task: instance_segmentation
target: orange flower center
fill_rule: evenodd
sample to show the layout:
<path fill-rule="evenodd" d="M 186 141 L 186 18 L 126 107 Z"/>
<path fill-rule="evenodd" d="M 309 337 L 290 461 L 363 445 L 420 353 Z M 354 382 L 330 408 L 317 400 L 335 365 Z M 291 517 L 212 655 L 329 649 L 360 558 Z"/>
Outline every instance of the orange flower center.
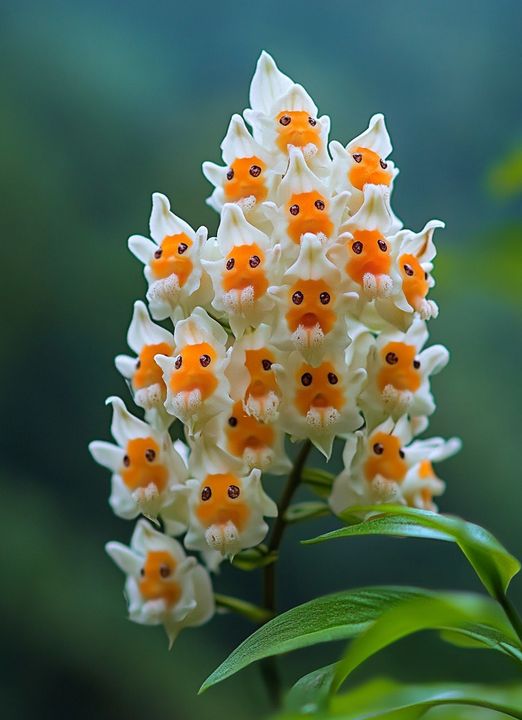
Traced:
<path fill-rule="evenodd" d="M 160 247 L 156 251 L 150 265 L 153 276 L 157 279 L 163 279 L 169 277 L 174 274 L 178 277 L 179 286 L 183 287 L 192 271 L 193 267 L 193 263 L 187 254 L 193 243 L 191 239 L 184 233 L 180 233 L 174 235 L 166 236 L 163 240 Z"/>
<path fill-rule="evenodd" d="M 392 179 L 392 175 L 391 171 L 387 169 L 387 165 L 377 153 L 367 148 L 358 147 L 353 150 L 352 155 L 355 161 L 348 174 L 348 178 L 351 184 L 356 188 L 362 191 L 365 184 L 389 185 Z"/>
<path fill-rule="evenodd" d="M 295 404 L 301 415 L 306 416 L 310 410 L 319 410 L 332 407 L 340 412 L 344 404 L 342 389 L 342 378 L 337 374 L 331 362 L 324 362 L 316 368 L 304 362 L 300 367 L 295 377 L 297 390 L 295 400 Z"/>
<path fill-rule="evenodd" d="M 253 287 L 254 297 L 256 300 L 265 293 L 268 287 L 268 282 L 265 272 L 265 254 L 255 242 L 251 244 L 235 246 L 226 257 L 222 281 L 223 288 L 225 292 L 234 290 L 241 291 L 248 287 Z"/>
<path fill-rule="evenodd" d="M 218 382 L 213 369 L 217 356 L 216 351 L 208 342 L 184 346 L 176 357 L 170 381 L 170 387 L 173 393 L 200 391 L 202 400 L 207 399 L 216 389 Z"/>
<path fill-rule="evenodd" d="M 419 372 L 420 363 L 416 358 L 416 347 L 399 342 L 389 342 L 380 352 L 383 365 L 376 380 L 381 391 L 388 385 L 391 385 L 398 390 L 415 392 L 419 389 L 421 382 L 421 376 Z"/>
<path fill-rule="evenodd" d="M 267 349 L 245 350 L 245 366 L 250 376 L 250 382 L 245 393 L 245 397 L 251 395 L 256 398 L 260 398 L 272 391 L 279 395 L 279 390 L 275 374 L 272 369 L 272 365 L 275 361 L 275 357 L 273 353 Z"/>
<path fill-rule="evenodd" d="M 336 319 L 336 313 L 331 309 L 334 299 L 334 294 L 332 288 L 322 280 L 298 280 L 289 290 L 289 310 L 286 314 L 286 321 L 291 332 L 295 331 L 300 325 L 311 331 L 318 324 L 325 335 L 331 331 Z"/>
<path fill-rule="evenodd" d="M 256 451 L 265 448 L 271 448 L 274 441 L 274 431 L 272 426 L 260 422 L 253 417 L 248 415 L 244 411 L 242 401 L 237 401 L 234 405 L 226 426 L 227 448 L 230 453 L 235 456 L 241 458 L 247 449 L 251 449 Z"/>
<path fill-rule="evenodd" d="M 151 437 L 131 439 L 127 444 L 121 472 L 122 479 L 129 490 L 133 491 L 154 484 L 159 492 L 163 491 L 167 485 L 168 475 L 167 468 L 159 461 L 160 451 L 158 443 Z"/>
<path fill-rule="evenodd" d="M 377 475 L 380 475 L 388 480 L 400 483 L 404 478 L 407 472 L 407 465 L 404 459 L 400 440 L 398 437 L 381 432 L 376 432 L 369 440 L 369 444 L 370 454 L 364 466 L 365 477 L 369 481 L 373 480 Z"/>
<path fill-rule="evenodd" d="M 426 297 L 429 287 L 427 274 L 423 269 L 417 257 L 411 254 L 404 254 L 399 259 L 399 268 L 401 273 L 403 284 L 403 291 L 408 302 L 414 308 Z"/>
<path fill-rule="evenodd" d="M 244 158 L 236 158 L 229 168 L 224 185 L 224 189 L 225 197 L 227 202 L 236 202 L 242 199 L 250 196 L 254 196 L 258 202 L 265 201 L 267 194 L 267 188 L 265 182 L 266 175 L 265 172 L 267 166 L 260 158 L 255 156 Z"/>
<path fill-rule="evenodd" d="M 276 128 L 278 132 L 277 143 L 280 150 L 286 154 L 288 145 L 292 145 L 298 147 L 304 147 L 310 143 L 315 145 L 319 149 L 321 146 L 320 127 L 316 119 L 312 117 L 305 111 L 282 111 L 276 118 Z"/>
<path fill-rule="evenodd" d="M 375 275 L 388 274 L 391 267 L 391 258 L 389 245 L 382 234 L 377 230 L 355 230 L 353 233 L 353 239 L 347 242 L 347 247 L 349 255 L 349 259 L 346 268 L 348 274 L 357 283 L 362 284 L 364 275 L 368 273 Z"/>
<path fill-rule="evenodd" d="M 240 532 L 244 528 L 250 513 L 249 507 L 242 499 L 242 487 L 241 480 L 231 472 L 223 474 L 208 474 L 201 484 L 198 504 L 196 508 L 196 514 L 200 522 L 207 528 L 214 524 L 225 525 L 229 522 L 233 523 Z"/>
<path fill-rule="evenodd" d="M 132 385 L 135 390 L 146 388 L 154 384 L 160 384 L 164 390 L 165 386 L 162 376 L 162 370 L 157 364 L 154 359 L 155 355 L 160 354 L 171 356 L 174 349 L 167 342 L 144 346 L 139 355 L 136 366 L 136 370 L 132 378 Z"/>
<path fill-rule="evenodd" d="M 181 594 L 181 588 L 172 578 L 174 574 L 177 564 L 174 558 L 167 551 L 150 551 L 147 555 L 144 565 L 141 572 L 141 579 L 139 582 L 139 589 L 142 596 L 146 601 L 163 599 L 169 607 L 173 605 L 179 600 Z"/>
<path fill-rule="evenodd" d="M 329 214 L 329 203 L 327 199 L 317 191 L 298 193 L 292 195 L 286 206 L 286 214 L 288 221 L 287 231 L 290 238 L 298 245 L 303 234 L 308 233 L 316 234 L 321 233 L 328 237 L 330 236 L 333 230 L 333 224 L 330 219 Z"/>

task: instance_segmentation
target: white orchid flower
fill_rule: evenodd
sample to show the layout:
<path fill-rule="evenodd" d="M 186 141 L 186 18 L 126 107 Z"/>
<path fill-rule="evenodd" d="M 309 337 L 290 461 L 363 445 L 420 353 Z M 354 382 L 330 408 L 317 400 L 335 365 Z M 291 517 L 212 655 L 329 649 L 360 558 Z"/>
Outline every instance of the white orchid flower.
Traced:
<path fill-rule="evenodd" d="M 428 338 L 428 333 L 425 322 L 416 318 L 406 333 L 391 327 L 379 335 L 367 359 L 368 378 L 365 389 L 361 396 L 361 405 L 368 424 L 374 426 L 389 416 L 396 419 L 407 413 L 411 418 L 431 415 L 435 409 L 434 399 L 430 391 L 430 377 L 444 369 L 449 359 L 449 352 L 441 345 L 435 345 L 423 350 Z"/>
<path fill-rule="evenodd" d="M 416 316 L 423 320 L 427 320 L 438 315 L 438 305 L 426 296 L 435 283 L 431 273 L 433 269 L 433 260 L 436 255 L 436 250 L 433 240 L 433 236 L 436 229 L 446 227 L 441 220 L 430 220 L 420 232 L 416 233 L 409 230 L 403 230 L 397 233 L 392 239 L 394 249 L 394 265 L 400 274 L 401 282 L 399 293 L 393 298 L 394 302 L 392 306 L 388 303 L 384 306 L 378 308 L 384 318 L 401 329 L 406 329 Z"/>
<path fill-rule="evenodd" d="M 221 145 L 223 161 L 227 164 L 223 167 L 211 162 L 204 162 L 202 167 L 204 175 L 216 188 L 206 202 L 219 213 L 226 203 L 237 203 L 251 222 L 257 226 L 265 222 L 264 216 L 260 211 L 261 204 L 270 198 L 275 184 L 279 181 L 279 175 L 271 171 L 272 160 L 270 156 L 253 138 L 240 115 L 233 114 L 227 132 Z"/>
<path fill-rule="evenodd" d="M 171 355 L 174 350 L 174 338 L 172 333 L 153 322 L 150 318 L 145 304 L 141 301 L 136 301 L 131 322 L 127 334 L 127 343 L 136 355 L 132 357 L 127 355 L 118 355 L 115 359 L 115 364 L 118 370 L 129 382 L 132 388 L 135 402 L 147 412 L 147 417 L 152 423 L 156 420 L 168 424 L 172 421 L 164 411 L 164 403 L 166 396 L 166 387 L 162 377 L 162 371 L 153 358 L 158 354 Z"/>
<path fill-rule="evenodd" d="M 223 557 L 234 557 L 240 550 L 256 546 L 263 541 L 269 529 L 264 517 L 276 517 L 277 508 L 273 500 L 264 492 L 261 482 L 261 471 L 256 468 L 247 473 L 244 469 L 244 463 L 221 449 L 209 438 L 200 437 L 193 447 L 189 465 L 189 471 L 191 478 L 188 482 L 191 492 L 189 496 L 189 527 L 185 540 L 185 546 L 190 549 L 201 551 L 213 550 L 220 552 Z"/>
<path fill-rule="evenodd" d="M 336 238 L 342 221 L 349 196 L 349 192 L 343 192 L 332 197 L 327 185 L 308 167 L 301 149 L 293 146 L 289 152 L 289 162 L 288 169 L 276 192 L 276 202 L 266 202 L 263 207 L 267 217 L 273 225 L 275 235 L 282 244 L 283 253 L 288 261 L 294 260 L 297 256 L 300 243 L 303 236 L 308 233 L 315 234 L 326 246 Z"/>
<path fill-rule="evenodd" d="M 276 161 L 274 169 L 283 173 L 286 169 L 289 147 L 300 147 L 307 161 L 316 172 L 326 173 L 331 162 L 327 150 L 330 119 L 326 116 L 318 117 L 318 109 L 311 97 L 302 86 L 295 83 L 278 69 L 274 61 L 268 53 L 262 52 L 253 77 L 250 90 L 250 98 L 251 108 L 244 111 L 244 117 L 253 129 L 254 137 L 258 143 L 275 155 Z"/>
<path fill-rule="evenodd" d="M 343 292 L 341 271 L 325 256 L 323 244 L 317 236 L 307 233 L 302 237 L 297 260 L 285 273 L 280 284 L 269 289 L 270 294 L 277 299 L 278 307 L 278 320 L 272 338 L 273 344 L 286 351 L 295 350 L 299 351 L 305 360 L 316 367 L 328 353 L 344 350 L 350 342 L 346 324 L 346 315 L 349 308 L 357 298 L 356 294 L 347 294 Z"/>
<path fill-rule="evenodd" d="M 211 305 L 220 313 L 224 313 L 235 336 L 240 337 L 246 329 L 264 322 L 272 322 L 275 301 L 266 293 L 269 285 L 277 281 L 280 252 L 279 246 L 273 246 L 268 236 L 249 223 L 240 207 L 236 204 L 226 204 L 223 209 L 217 234 L 216 243 L 220 255 L 219 259 L 202 261 L 212 280 L 214 291 L 214 299 Z"/>
<path fill-rule="evenodd" d="M 237 400 L 228 412 L 219 415 L 212 419 L 205 427 L 205 436 L 214 438 L 216 445 L 225 448 L 230 455 L 241 460 L 249 470 L 256 468 L 275 475 L 287 474 L 291 469 L 292 465 L 284 450 L 284 433 L 277 423 L 266 423 L 259 420 L 245 411 L 242 400 Z"/>
<path fill-rule="evenodd" d="M 125 588 L 130 620 L 143 625 L 163 625 L 167 634 L 170 648 L 182 628 L 199 626 L 207 622 L 215 612 L 214 599 L 209 573 L 192 557 L 187 557 L 179 542 L 153 529 L 147 521 L 141 519 L 136 525 L 129 547 L 117 542 L 109 542 L 106 546 L 107 553 L 127 576 Z"/>
<path fill-rule="evenodd" d="M 401 279 L 394 260 L 394 246 L 389 232 L 392 224 L 392 220 L 387 189 L 376 185 L 367 185 L 364 192 L 364 203 L 356 214 L 344 223 L 337 241 L 327 252 L 328 256 L 338 267 L 342 267 L 347 277 L 350 290 L 357 292 L 360 297 L 359 306 L 355 313 L 359 315 L 367 309 L 369 301 L 382 300 L 391 304 L 400 291 Z"/>
<path fill-rule="evenodd" d="M 197 432 L 205 421 L 227 408 L 230 403 L 228 380 L 225 376 L 227 333 L 217 321 L 211 318 L 203 308 L 195 308 L 189 317 L 176 324 L 174 334 L 176 352 L 175 356 L 156 355 L 155 360 L 162 369 L 167 391 L 165 407 L 168 412 L 186 425 L 190 433 Z"/>
<path fill-rule="evenodd" d="M 445 486 L 429 469 L 426 463 L 441 460 L 454 454 L 461 448 L 460 440 L 453 438 L 446 441 L 440 438 L 416 441 L 410 444 L 413 433 L 408 417 L 404 415 L 397 422 L 390 417 L 372 430 L 365 428 L 347 439 L 343 454 L 344 469 L 335 479 L 329 502 L 334 512 L 339 514 L 353 506 L 386 503 L 428 507 L 433 496 L 441 493 Z"/>
<path fill-rule="evenodd" d="M 113 413 L 111 431 L 117 444 L 100 441 L 91 442 L 89 448 L 94 460 L 112 471 L 110 504 L 116 515 L 124 519 L 133 519 L 142 514 L 154 520 L 160 515 L 169 534 L 178 535 L 187 528 L 187 489 L 185 482 L 188 476 L 186 465 L 179 451 L 180 443 L 173 444 L 167 431 L 159 431 L 130 413 L 120 398 L 110 397 L 106 402 L 112 406 Z"/>
<path fill-rule="evenodd" d="M 363 419 L 357 407 L 357 399 L 367 372 L 362 368 L 350 370 L 344 359 L 344 354 L 337 352 L 334 360 L 328 357 L 315 367 L 305 361 L 299 352 L 292 352 L 285 361 L 285 366 L 275 366 L 283 393 L 283 399 L 280 412 L 281 426 L 294 440 L 308 438 L 329 460 L 335 436 L 353 432 L 363 424 Z"/>
<path fill-rule="evenodd" d="M 154 193 L 152 197 L 153 202 L 150 220 L 150 231 L 152 240 L 139 235 L 134 235 L 129 238 L 129 249 L 145 265 L 144 273 L 149 286 L 147 297 L 152 317 L 158 321 L 173 315 L 179 306 L 185 315 L 198 305 L 208 303 L 212 297 L 210 281 L 202 269 L 200 258 L 202 248 L 207 238 L 207 230 L 202 226 L 196 231 L 186 222 L 171 212 L 168 198 L 160 193 Z"/>
<path fill-rule="evenodd" d="M 368 128 L 344 147 L 338 141 L 332 141 L 329 147 L 333 159 L 330 180 L 332 189 L 336 192 L 350 191 L 349 208 L 352 215 L 359 210 L 364 200 L 364 190 L 367 185 L 378 185 L 388 188 L 391 195 L 394 180 L 399 171 L 391 161 L 387 159 L 392 151 L 392 146 L 383 115 L 378 113 L 370 119 Z M 402 227 L 402 222 L 392 213 L 392 224 L 390 230 L 394 233 Z"/>
<path fill-rule="evenodd" d="M 260 421 L 266 423 L 272 423 L 277 421 L 281 396 L 276 374 L 273 368 L 274 363 L 284 363 L 284 355 L 272 343 L 272 329 L 269 325 L 261 323 L 256 329 L 244 334 L 240 339 L 236 339 L 230 351 L 229 361 L 225 372 L 230 382 L 230 394 L 234 401 L 241 400 L 245 412 Z"/>

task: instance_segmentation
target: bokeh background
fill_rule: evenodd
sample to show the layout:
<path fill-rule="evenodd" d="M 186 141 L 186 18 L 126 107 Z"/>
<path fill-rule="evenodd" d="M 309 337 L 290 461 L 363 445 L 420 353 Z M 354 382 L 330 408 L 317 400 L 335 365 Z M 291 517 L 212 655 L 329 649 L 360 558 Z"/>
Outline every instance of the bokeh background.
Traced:
<path fill-rule="evenodd" d="M 216 215 L 203 203 L 210 190 L 199 169 L 203 159 L 219 160 L 219 145 L 231 114 L 247 106 L 248 83 L 261 48 L 271 51 L 284 71 L 306 85 L 323 112 L 332 116 L 332 136 L 344 142 L 362 130 L 373 112 L 384 111 L 394 143 L 393 158 L 401 170 L 395 193 L 395 211 L 415 230 L 433 217 L 445 219 L 448 228 L 438 236 L 435 297 L 441 306 L 441 318 L 430 324 L 433 340 L 449 345 L 453 362 L 434 382 L 439 407 L 431 425 L 434 434 L 461 435 L 465 449 L 441 471 L 449 485 L 440 507 L 487 526 L 520 557 L 521 454 L 522 108 L 520 89 L 522 4 L 516 0 L 396 0 L 308 2 L 265 0 L 261 3 L 88 0 L 4 0 L 0 6 L 0 176 L 3 308 L 1 364 L 0 639 L 2 661 L 0 709 L 3 718 L 133 718 L 149 716 L 204 720 L 230 713 L 238 720 L 262 716 L 267 707 L 255 667 L 197 699 L 199 683 L 251 629 L 246 621 L 223 615 L 201 630 L 184 632 L 170 654 L 161 630 L 133 625 L 126 619 L 121 576 L 102 550 L 107 539 L 128 540 L 132 526 L 113 517 L 107 504 L 109 477 L 87 455 L 88 440 L 109 437 L 109 412 L 103 398 L 126 390 L 113 365 L 113 356 L 123 350 L 133 300 L 145 292 L 141 266 L 125 249 L 128 234 L 147 231 L 151 191 L 159 190 L 171 196 L 176 213 L 216 231 Z M 303 548 L 297 542 L 333 525 L 332 521 L 316 521 L 287 533 L 278 599 L 283 608 L 329 591 L 367 584 L 406 582 L 431 587 L 479 589 L 475 578 L 456 548 L 437 542 L 370 538 Z M 376 656 L 353 680 L 378 672 L 404 680 L 510 680 L 516 669 L 498 655 L 452 649 L 426 633 Z M 225 570 L 217 580 L 218 591 L 256 599 L 261 588 L 259 575 Z M 337 655 L 340 645 L 291 656 L 283 664 L 288 681 Z M 513 599 L 522 606 L 521 579 L 512 587 Z"/>

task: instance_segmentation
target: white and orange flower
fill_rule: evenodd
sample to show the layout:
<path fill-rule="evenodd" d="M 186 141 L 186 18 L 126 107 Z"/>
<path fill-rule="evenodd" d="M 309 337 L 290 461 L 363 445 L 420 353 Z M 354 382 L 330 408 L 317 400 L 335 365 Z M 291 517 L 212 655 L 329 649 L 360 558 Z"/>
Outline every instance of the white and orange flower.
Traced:
<path fill-rule="evenodd" d="M 363 418 L 358 408 L 357 399 L 366 376 L 366 371 L 362 368 L 349 370 L 343 352 L 337 352 L 332 358 L 328 357 L 317 366 L 312 365 L 304 360 L 299 352 L 291 352 L 284 365 L 275 367 L 283 394 L 283 399 L 280 412 L 281 426 L 294 440 L 308 438 L 329 460 L 335 436 L 353 432 L 363 424 Z"/>
<path fill-rule="evenodd" d="M 230 382 L 230 394 L 234 401 L 241 400 L 245 412 L 260 421 L 266 423 L 272 423 L 277 421 L 282 392 L 279 387 L 276 374 L 273 367 L 274 363 L 284 363 L 284 354 L 275 347 L 272 342 L 272 328 L 266 324 L 261 324 L 256 328 L 237 339 L 231 348 L 226 374 Z"/>
<path fill-rule="evenodd" d="M 192 450 L 189 464 L 191 479 L 187 482 L 191 490 L 189 497 L 189 527 L 185 540 L 185 546 L 189 549 L 201 551 L 215 550 L 225 557 L 232 557 L 242 550 L 258 545 L 265 537 L 268 530 L 264 517 L 275 517 L 277 513 L 276 503 L 264 492 L 261 482 L 261 470 L 253 468 L 249 473 L 244 471 L 244 463 L 216 446 L 211 439 L 201 437 Z"/>
<path fill-rule="evenodd" d="M 186 425 L 190 434 L 198 431 L 204 422 L 228 407 L 230 403 L 228 380 L 225 375 L 227 334 L 220 324 L 209 316 L 206 311 L 198 306 L 186 320 L 179 321 L 175 326 L 174 337 L 176 352 L 174 356 L 160 355 L 155 356 L 155 360 L 162 369 L 167 391 L 165 406 L 167 411 Z"/>
<path fill-rule="evenodd" d="M 293 147 L 289 151 L 289 162 L 288 169 L 277 190 L 275 202 L 266 202 L 264 206 L 265 214 L 274 227 L 274 235 L 281 244 L 288 263 L 297 257 L 302 237 L 307 233 L 315 234 L 326 246 L 336 239 L 343 217 L 348 199 L 350 193 L 342 192 L 332 197 L 327 185 L 308 167 L 301 148 Z"/>
<path fill-rule="evenodd" d="M 223 209 L 215 243 L 219 255 L 219 259 L 202 261 L 212 280 L 214 292 L 213 308 L 219 313 L 224 314 L 234 334 L 239 338 L 247 328 L 272 320 L 274 301 L 267 293 L 267 288 L 278 278 L 279 246 L 273 246 L 268 236 L 249 223 L 239 205 L 227 203 Z"/>
<path fill-rule="evenodd" d="M 128 380 L 133 392 L 134 400 L 138 406 L 142 407 L 150 416 L 151 421 L 159 416 L 159 420 L 169 424 L 169 417 L 164 411 L 164 403 L 166 396 L 166 387 L 162 377 L 162 371 L 153 358 L 158 354 L 172 355 L 174 348 L 174 338 L 172 333 L 153 322 L 150 318 L 145 304 L 141 301 L 136 301 L 131 322 L 127 334 L 127 341 L 130 348 L 136 353 L 135 357 L 124 355 L 118 355 L 115 359 L 116 366 L 120 373 Z"/>
<path fill-rule="evenodd" d="M 288 152 L 291 147 L 297 147 L 301 149 L 306 160 L 316 172 L 326 173 L 331 162 L 327 150 L 330 119 L 326 116 L 318 117 L 318 108 L 306 90 L 281 72 L 269 54 L 263 51 L 259 59 L 250 87 L 250 98 L 251 108 L 244 111 L 244 117 L 253 129 L 255 140 L 274 155 L 274 171 L 285 172 L 288 160 Z"/>
<path fill-rule="evenodd" d="M 442 460 L 454 454 L 460 449 L 461 443 L 457 438 L 446 440 L 434 438 L 412 442 L 413 432 L 407 416 L 403 416 L 396 422 L 390 417 L 372 430 L 362 429 L 347 439 L 343 454 L 344 469 L 335 479 L 329 502 L 332 509 L 338 515 L 351 507 L 385 503 L 408 505 L 430 509 L 434 508 L 432 497 L 443 493 L 444 483 L 436 477 L 430 462 Z"/>
<path fill-rule="evenodd" d="M 204 175 L 216 188 L 206 202 L 219 213 L 226 203 L 237 203 L 251 222 L 257 226 L 265 220 L 259 212 L 261 204 L 269 198 L 279 177 L 271 168 L 271 156 L 253 138 L 240 115 L 233 114 L 227 132 L 221 145 L 223 161 L 227 164 L 223 167 L 211 162 L 204 162 L 202 167 Z"/>
<path fill-rule="evenodd" d="M 336 193 L 348 190 L 350 194 L 349 205 L 351 214 L 357 213 L 364 201 L 364 191 L 367 185 L 379 185 L 390 197 L 393 186 L 393 182 L 399 171 L 388 158 L 392 151 L 392 146 L 383 115 L 377 114 L 370 119 L 368 128 L 344 147 L 338 141 L 332 141 L 329 146 L 333 159 L 331 175 L 331 187 Z M 392 214 L 391 232 L 395 232 L 402 227 L 402 223 Z"/>
<path fill-rule="evenodd" d="M 367 359 L 368 380 L 361 396 L 361 405 L 369 426 L 373 427 L 388 417 L 396 419 L 406 413 L 413 418 L 431 415 L 435 409 L 434 399 L 430 391 L 430 377 L 443 369 L 449 360 L 449 352 L 441 345 L 435 345 L 423 350 L 424 346 L 428 339 L 428 332 L 425 322 L 417 318 L 405 333 L 390 327 L 379 335 Z"/>
<path fill-rule="evenodd" d="M 196 231 L 186 222 L 171 212 L 168 198 L 160 193 L 154 193 L 150 225 L 151 240 L 139 235 L 134 235 L 129 238 L 129 249 L 145 265 L 144 273 L 149 286 L 147 297 L 152 317 L 158 321 L 173 315 L 177 308 L 181 308 L 185 315 L 198 305 L 205 305 L 212 297 L 210 281 L 203 271 L 200 259 L 203 246 L 207 238 L 207 230 L 202 226 Z"/>
<path fill-rule="evenodd" d="M 187 467 L 178 449 L 184 450 L 180 440 L 173 444 L 167 431 L 159 431 L 129 413 L 121 399 L 111 396 L 106 402 L 112 406 L 113 413 L 111 431 L 117 444 L 100 441 L 92 441 L 88 447 L 94 459 L 112 472 L 110 504 L 116 515 L 124 519 L 133 519 L 142 514 L 154 520 L 160 515 L 169 534 L 177 535 L 185 530 L 187 523 L 187 489 L 185 482 L 188 476 Z"/>
<path fill-rule="evenodd" d="M 184 628 L 200 626 L 210 620 L 215 611 L 214 598 L 209 573 L 192 557 L 187 557 L 180 543 L 156 530 L 146 520 L 140 520 L 136 526 L 129 547 L 117 542 L 109 542 L 106 546 L 106 551 L 126 576 L 125 591 L 130 619 L 134 622 L 146 625 L 164 625 L 171 647 L 179 632 Z"/>
<path fill-rule="evenodd" d="M 348 294 L 343 291 L 343 279 L 340 271 L 326 256 L 324 246 L 320 239 L 315 235 L 308 233 L 302 236 L 297 260 L 285 273 L 279 285 L 268 290 L 278 302 L 278 320 L 272 338 L 273 344 L 286 351 L 295 350 L 299 351 L 305 360 L 316 367 L 328 352 L 343 351 L 350 342 L 347 330 L 346 315 L 350 306 L 357 298 L 356 293 Z"/>

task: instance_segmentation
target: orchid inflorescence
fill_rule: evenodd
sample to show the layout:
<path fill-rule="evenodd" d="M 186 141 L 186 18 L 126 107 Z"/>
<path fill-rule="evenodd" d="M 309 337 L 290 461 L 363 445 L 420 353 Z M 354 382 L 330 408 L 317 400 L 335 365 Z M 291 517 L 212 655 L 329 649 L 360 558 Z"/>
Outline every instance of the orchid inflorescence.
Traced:
<path fill-rule="evenodd" d="M 310 441 L 329 460 L 336 436 L 344 440 L 343 469 L 333 482 L 328 505 L 336 515 L 351 507 L 388 502 L 436 511 L 434 500 L 445 488 L 431 465 L 459 450 L 458 439 L 413 439 L 425 431 L 435 407 L 429 379 L 448 363 L 448 351 L 438 344 L 427 348 L 427 321 L 438 314 L 437 304 L 429 298 L 435 249 L 433 234 L 443 223 L 433 219 L 418 232 L 406 230 L 390 208 L 390 196 L 398 171 L 389 157 L 392 147 L 382 114 L 372 116 L 368 128 L 345 146 L 334 140 L 328 146 L 329 118 L 321 115 L 305 89 L 280 72 L 270 55 L 262 52 L 250 88 L 250 108 L 233 116 L 221 146 L 224 166 L 205 161 L 202 171 L 215 188 L 207 202 L 221 215 L 216 237 L 208 239 L 205 227 L 195 229 L 172 212 L 167 197 L 154 193 L 149 238 L 133 235 L 128 248 L 142 262 L 148 286 L 147 303 L 136 301 L 127 337 L 132 355 L 119 355 L 115 361 L 145 419 L 136 418 L 119 397 L 110 397 L 114 443 L 95 441 L 89 446 L 94 459 L 112 472 L 110 505 L 118 517 L 138 521 L 129 547 L 110 541 L 106 550 L 127 576 L 126 592 L 131 620 L 146 624 L 163 624 L 171 642 L 183 627 L 201 625 L 213 615 L 215 603 L 209 571 L 216 572 L 221 561 L 260 545 L 268 533 L 267 517 L 276 517 L 279 509 L 262 487 L 262 474 L 286 475 L 292 468 L 284 439 Z M 199 561 L 185 551 L 199 552 Z"/>

